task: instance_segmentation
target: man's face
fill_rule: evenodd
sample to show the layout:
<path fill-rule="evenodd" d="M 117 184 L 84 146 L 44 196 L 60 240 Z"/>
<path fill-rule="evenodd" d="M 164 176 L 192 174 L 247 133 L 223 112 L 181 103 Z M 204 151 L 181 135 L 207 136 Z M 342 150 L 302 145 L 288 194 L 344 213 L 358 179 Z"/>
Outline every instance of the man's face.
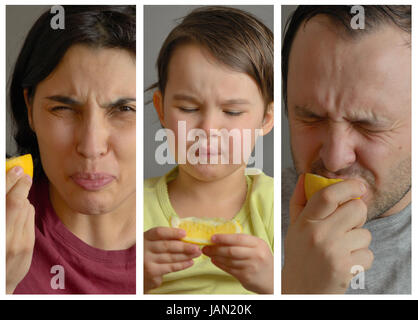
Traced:
<path fill-rule="evenodd" d="M 294 40 L 289 60 L 288 87 L 288 105 L 292 153 L 297 173 L 312 172 L 331 178 L 352 178 L 362 180 L 368 188 L 367 194 L 362 198 L 368 206 L 368 218 L 396 213 L 410 201 L 411 167 L 411 50 L 406 43 L 406 34 L 394 27 L 384 26 L 369 34 L 355 40 L 342 36 L 342 32 L 326 16 L 317 16 L 310 20 L 305 27 L 301 26 Z"/>

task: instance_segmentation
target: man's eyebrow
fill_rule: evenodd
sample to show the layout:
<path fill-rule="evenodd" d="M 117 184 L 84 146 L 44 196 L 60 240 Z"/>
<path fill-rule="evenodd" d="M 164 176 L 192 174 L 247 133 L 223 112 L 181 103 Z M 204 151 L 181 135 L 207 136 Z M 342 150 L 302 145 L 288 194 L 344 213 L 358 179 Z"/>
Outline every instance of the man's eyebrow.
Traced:
<path fill-rule="evenodd" d="M 119 98 L 119 99 L 104 106 L 106 108 L 111 108 L 126 105 L 124 104 L 128 104 L 132 102 L 136 102 L 136 99 L 134 98 Z"/>
<path fill-rule="evenodd" d="M 45 98 L 47 99 L 58 102 L 68 105 L 80 107 L 84 104 L 70 97 L 61 95 L 55 95 L 53 96 L 49 96 Z M 109 103 L 102 106 L 101 107 L 107 108 L 111 108 L 121 106 L 132 102 L 136 102 L 136 98 L 126 97 L 122 97 L 124 98 L 120 98 L 115 101 Z"/>
<path fill-rule="evenodd" d="M 303 106 L 296 105 L 294 108 L 295 114 L 302 117 L 312 117 L 319 118 L 323 116 L 317 114 L 311 110 Z"/>
<path fill-rule="evenodd" d="M 372 112 L 362 112 L 357 114 L 353 113 L 346 118 L 347 121 L 354 122 L 358 124 L 371 125 L 385 125 L 390 124 L 391 120 L 381 115 L 377 115 L 376 113 Z M 323 118 L 324 116 L 316 113 L 309 109 L 303 106 L 296 105 L 294 108 L 295 114 L 298 116 L 308 118 Z"/>

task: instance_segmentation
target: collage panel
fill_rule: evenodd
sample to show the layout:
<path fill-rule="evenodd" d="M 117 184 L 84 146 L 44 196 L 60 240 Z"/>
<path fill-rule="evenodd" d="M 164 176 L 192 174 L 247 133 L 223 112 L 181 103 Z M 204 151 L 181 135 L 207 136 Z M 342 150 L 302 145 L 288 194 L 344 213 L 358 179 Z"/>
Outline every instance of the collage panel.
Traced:
<path fill-rule="evenodd" d="M 6 254 L 6 294 L 136 294 L 136 6 L 71 5 L 61 6 L 6 5 L 7 118 L 6 147 Z"/>
<path fill-rule="evenodd" d="M 144 5 L 144 14 L 144 153 L 144 293 L 152 294 L 273 294 L 273 259 L 274 227 L 273 206 L 274 193 L 273 180 L 274 173 L 273 152 L 273 105 L 274 99 L 273 6 L 158 6 Z"/>
<path fill-rule="evenodd" d="M 382 5 L 349 6 L 342 5 L 282 6 L 282 186 L 282 294 L 411 294 L 411 54 L 411 5 L 386 6 Z"/>

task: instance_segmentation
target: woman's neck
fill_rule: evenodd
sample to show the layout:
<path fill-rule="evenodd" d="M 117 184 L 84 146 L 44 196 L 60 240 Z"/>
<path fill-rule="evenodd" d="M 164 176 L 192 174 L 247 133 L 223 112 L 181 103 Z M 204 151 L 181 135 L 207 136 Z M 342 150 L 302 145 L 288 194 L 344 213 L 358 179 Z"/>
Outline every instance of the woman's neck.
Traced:
<path fill-rule="evenodd" d="M 84 242 L 93 247 L 104 250 L 123 250 L 132 247 L 136 242 L 136 194 L 134 193 L 117 208 L 110 212 L 102 214 L 84 214 L 71 209 L 52 186 L 50 186 L 50 197 L 51 203 L 58 217 L 65 226 L 76 236 Z"/>

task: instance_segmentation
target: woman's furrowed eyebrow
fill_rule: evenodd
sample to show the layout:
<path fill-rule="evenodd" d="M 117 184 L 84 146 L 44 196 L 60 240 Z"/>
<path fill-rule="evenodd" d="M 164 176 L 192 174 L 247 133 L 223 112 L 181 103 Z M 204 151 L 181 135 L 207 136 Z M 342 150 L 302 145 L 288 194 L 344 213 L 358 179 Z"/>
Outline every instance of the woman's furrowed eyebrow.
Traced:
<path fill-rule="evenodd" d="M 44 99 L 46 99 L 62 103 L 67 105 L 76 106 L 81 106 L 82 104 L 78 101 L 70 97 L 61 95 L 56 95 L 52 96 L 49 96 Z"/>
<path fill-rule="evenodd" d="M 61 95 L 55 95 L 53 96 L 49 96 L 45 98 L 47 99 L 58 102 L 68 105 L 79 107 L 80 107 L 84 104 L 70 97 Z M 118 99 L 114 101 L 101 106 L 103 108 L 112 108 L 124 105 L 128 103 L 136 102 L 136 98 L 127 97 L 123 97 Z"/>

